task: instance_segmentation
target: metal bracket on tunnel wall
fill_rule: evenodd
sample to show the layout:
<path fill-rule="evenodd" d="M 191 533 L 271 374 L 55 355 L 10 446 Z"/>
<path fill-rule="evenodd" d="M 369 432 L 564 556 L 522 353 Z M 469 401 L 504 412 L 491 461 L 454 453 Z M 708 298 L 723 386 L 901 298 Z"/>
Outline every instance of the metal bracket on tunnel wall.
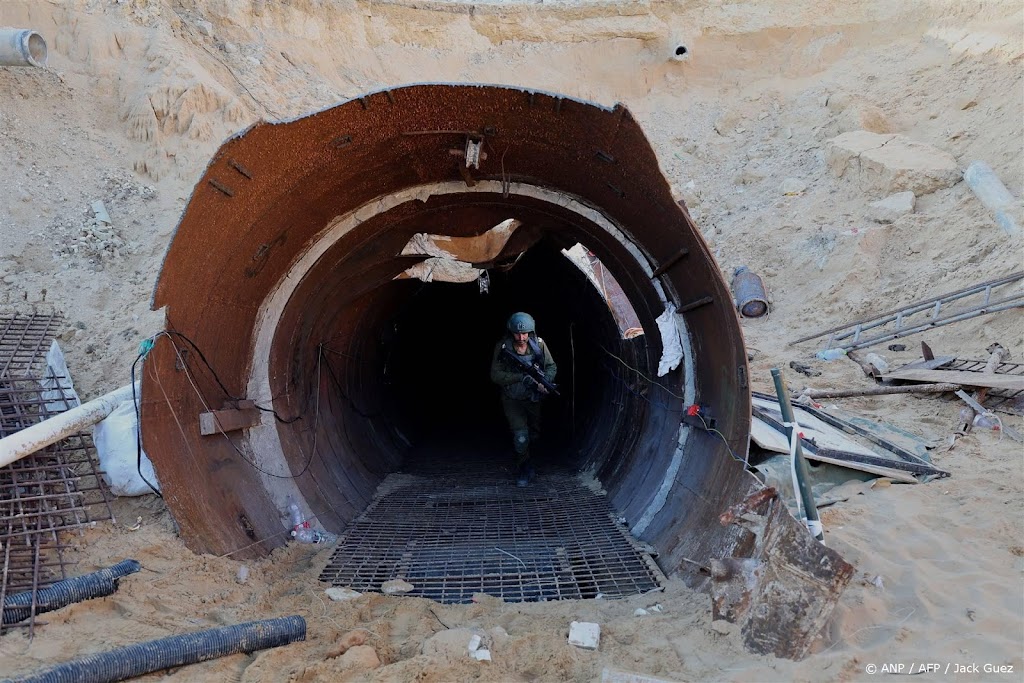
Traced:
<path fill-rule="evenodd" d="M 753 493 L 721 515 L 721 523 L 741 526 L 755 535 L 754 550 L 750 558 L 725 558 L 711 562 L 713 617 L 738 624 L 745 647 L 752 652 L 796 660 L 804 658 L 814 639 L 821 631 L 853 574 L 854 568 L 835 551 L 818 542 L 790 514 L 774 489 L 769 487 Z"/>

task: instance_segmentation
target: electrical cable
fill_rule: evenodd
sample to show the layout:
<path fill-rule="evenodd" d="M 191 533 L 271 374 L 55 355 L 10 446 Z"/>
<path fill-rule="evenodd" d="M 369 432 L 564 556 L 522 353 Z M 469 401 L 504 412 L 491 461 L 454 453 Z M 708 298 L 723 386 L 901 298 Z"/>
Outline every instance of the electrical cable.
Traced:
<path fill-rule="evenodd" d="M 161 491 L 142 474 L 141 467 L 142 452 L 141 441 L 141 413 L 136 390 L 136 368 L 138 364 L 148 353 L 151 350 L 153 341 L 155 337 L 144 341 L 141 346 L 145 350 L 141 350 L 131 367 L 131 380 L 133 404 L 136 420 L 136 426 L 135 430 L 137 453 L 137 472 L 139 476 L 153 491 L 159 498 L 163 498 Z M 149 343 L 148 348 L 145 348 L 147 340 Z"/>
<path fill-rule="evenodd" d="M 282 475 L 266 471 L 248 457 L 231 439 L 223 429 L 215 414 L 214 418 L 219 431 L 228 443 L 243 460 L 254 469 L 267 476 L 279 479 L 296 479 L 304 475 L 308 469 L 316 452 L 319 418 L 322 348 L 318 347 L 318 359 L 316 405 L 316 410 L 313 431 L 313 445 L 309 456 L 300 472 L 294 475 Z M 195 382 L 190 369 L 181 354 L 180 349 L 168 335 L 176 355 L 186 374 L 188 380 L 207 412 L 213 412 L 202 393 Z M 294 422 L 298 417 L 290 421 Z"/>
<path fill-rule="evenodd" d="M 661 388 L 672 396 L 681 400 L 686 400 L 684 396 L 681 396 L 675 393 L 660 383 L 646 376 L 639 370 L 631 366 L 618 356 L 610 351 L 602 345 L 601 347 L 603 351 L 617 360 L 624 366 L 638 375 L 649 383 Z"/>
<path fill-rule="evenodd" d="M 173 329 L 169 329 L 154 336 L 153 340 L 162 335 L 174 335 L 181 338 L 191 346 L 199 356 L 200 359 L 209 371 L 222 391 L 229 400 L 236 401 L 244 400 L 243 398 L 234 396 L 226 387 L 201 350 L 189 337 Z M 273 408 L 269 408 L 258 405 L 253 406 L 261 411 L 273 413 L 276 420 L 284 424 L 290 424 L 302 418 L 302 414 L 287 419 L 280 416 Z M 182 365 L 184 365 L 184 360 L 178 355 Z"/>
<path fill-rule="evenodd" d="M 743 463 L 745 467 L 749 467 L 749 461 L 738 457 L 727 439 L 723 433 L 707 424 L 700 412 L 696 412 L 692 414 L 699 418 L 703 426 L 704 431 L 715 434 L 723 441 L 731 457 L 738 462 Z M 621 381 L 628 391 L 650 404 L 672 413 L 690 413 L 686 410 L 677 410 L 668 405 L 656 402 L 644 396 L 638 391 L 632 388 L 627 381 L 612 371 L 612 375 Z M 660 384 L 646 377 L 643 373 L 627 364 L 624 360 L 602 347 L 605 352 L 618 360 L 621 364 L 649 382 L 661 388 L 674 397 L 684 399 Z"/>

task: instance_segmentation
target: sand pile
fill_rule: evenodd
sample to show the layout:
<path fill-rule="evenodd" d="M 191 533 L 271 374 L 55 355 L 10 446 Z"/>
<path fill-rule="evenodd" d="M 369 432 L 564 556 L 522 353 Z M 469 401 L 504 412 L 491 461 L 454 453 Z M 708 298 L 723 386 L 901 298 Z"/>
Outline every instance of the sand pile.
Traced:
<path fill-rule="evenodd" d="M 894 134 L 947 155 L 960 170 L 976 159 L 985 160 L 1018 197 L 1023 185 L 1022 31 L 1018 3 L 914 2 L 596 2 L 316 1 L 75 0 L 57 4 L 25 0 L 0 3 L 0 25 L 33 27 L 50 47 L 49 69 L 0 69 L 0 160 L 0 309 L 53 308 L 68 316 L 62 342 L 80 391 L 87 399 L 126 383 L 138 342 L 162 326 L 148 302 L 167 245 L 195 180 L 223 139 L 254 122 L 295 117 L 372 89 L 412 82 L 465 81 L 521 85 L 630 108 L 652 140 L 666 175 L 686 201 L 727 277 L 741 264 L 762 275 L 774 299 L 770 318 L 744 322 L 755 389 L 769 390 L 769 368 L 812 356 L 814 344 L 787 349 L 785 342 L 809 332 L 1021 269 L 1021 243 L 1010 241 L 962 181 L 915 188 L 914 211 L 879 224 L 870 205 L 902 189 L 838 169 L 830 141 L 846 133 Z M 118 501 L 120 525 L 89 530 L 76 551 L 82 572 L 132 555 L 149 569 L 126 580 L 116 596 L 52 614 L 32 644 L 17 632 L 0 638 L 5 674 L 170 633 L 278 615 L 300 613 L 310 622 L 308 642 L 277 651 L 207 663 L 170 675 L 183 680 L 595 680 L 606 665 L 681 680 L 848 680 L 864 678 L 867 663 L 923 661 L 1015 665 L 1015 674 L 962 680 L 1019 680 L 1024 609 L 1020 578 L 1024 563 L 1024 475 L 1019 447 L 982 430 L 933 455 L 954 477 L 928 485 L 871 488 L 825 513 L 828 542 L 858 566 L 858 574 L 813 656 L 801 664 L 750 656 L 734 635 L 713 630 L 707 598 L 674 585 L 666 593 L 616 602 L 510 605 L 487 600 L 463 608 L 377 595 L 334 604 L 315 580 L 327 553 L 293 546 L 250 568 L 246 584 L 236 583 L 237 561 L 193 555 L 182 547 L 162 506 L 150 499 Z M 985 347 L 997 340 L 1019 359 L 1024 352 L 1024 328 L 1019 310 L 941 328 L 925 336 L 936 352 L 985 359 Z M 843 406 L 944 443 L 960 406 L 936 398 L 882 397 L 841 401 Z M 423 643 L 444 628 L 480 628 L 494 639 L 491 665 L 423 654 Z M 600 621 L 607 630 L 599 652 L 576 651 L 564 641 L 571 620 Z M 819 364 L 815 387 L 859 383 L 861 369 L 845 361 Z M 329 656 L 344 633 L 364 629 L 380 666 L 367 656 Z M 916 337 L 904 352 L 882 351 L 891 364 L 917 359 Z M 103 200 L 112 225 L 96 225 L 90 206 Z M 634 610 L 657 603 L 665 610 L 635 617 Z"/>

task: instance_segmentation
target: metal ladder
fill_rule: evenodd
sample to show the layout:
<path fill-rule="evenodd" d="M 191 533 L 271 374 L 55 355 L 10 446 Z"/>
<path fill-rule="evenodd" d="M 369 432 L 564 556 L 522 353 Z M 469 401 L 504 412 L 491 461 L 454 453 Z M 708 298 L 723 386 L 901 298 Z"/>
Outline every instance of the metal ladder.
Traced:
<path fill-rule="evenodd" d="M 881 343 L 951 323 L 1013 308 L 1024 307 L 1024 290 L 1013 291 L 1012 285 L 1024 279 L 1024 272 L 1018 272 L 1007 276 L 978 284 L 868 318 L 815 333 L 790 342 L 788 347 L 830 334 L 825 349 L 839 348 L 849 351 Z M 953 302 L 977 296 L 982 296 L 982 301 L 964 309 L 956 310 L 941 315 Z M 863 336 L 866 331 L 883 329 L 873 335 Z M 1000 297 L 993 300 L 995 289 Z"/>

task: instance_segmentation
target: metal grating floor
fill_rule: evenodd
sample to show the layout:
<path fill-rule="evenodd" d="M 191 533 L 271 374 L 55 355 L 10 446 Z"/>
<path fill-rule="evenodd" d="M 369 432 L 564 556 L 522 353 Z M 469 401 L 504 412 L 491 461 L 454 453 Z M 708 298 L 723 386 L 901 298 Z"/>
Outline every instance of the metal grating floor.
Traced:
<path fill-rule="evenodd" d="M 64 532 L 112 517 L 107 497 L 101 483 L 91 436 L 81 432 L 0 469 L 0 605 L 8 595 L 23 592 L 34 592 L 68 576 Z M 61 321 L 60 316 L 52 315 L 0 316 L 0 438 L 61 413 L 78 403 L 69 379 L 50 366 L 46 356 Z M 34 614 L 23 624 L 0 624 L 0 630 L 17 626 L 27 626 L 31 632 L 35 622 Z"/>
<path fill-rule="evenodd" d="M 493 468 L 468 471 L 461 467 L 392 476 L 382 484 L 378 498 L 346 529 L 319 580 L 361 591 L 379 591 L 383 582 L 400 577 L 415 586 L 409 595 L 450 603 L 468 603 L 475 592 L 490 594 L 510 602 L 622 597 L 651 591 L 663 585 L 664 577 L 651 557 L 643 552 L 615 516 L 605 497 L 587 488 L 577 475 L 566 473 L 540 474 L 525 488 L 515 488 L 509 475 Z"/>

